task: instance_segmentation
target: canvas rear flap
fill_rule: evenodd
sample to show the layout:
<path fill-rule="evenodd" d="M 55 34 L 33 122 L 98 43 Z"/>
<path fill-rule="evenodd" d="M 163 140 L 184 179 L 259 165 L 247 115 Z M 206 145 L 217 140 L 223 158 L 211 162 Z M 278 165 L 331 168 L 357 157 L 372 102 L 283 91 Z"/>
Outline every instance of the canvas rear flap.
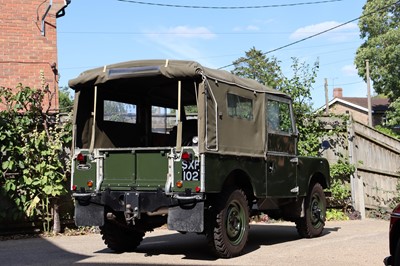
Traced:
<path fill-rule="evenodd" d="M 218 152 L 219 154 L 242 155 L 257 157 L 264 157 L 265 153 L 265 121 L 264 104 L 265 98 L 263 93 L 243 89 L 237 86 L 220 82 L 209 80 L 209 85 L 206 100 L 206 137 L 205 150 L 209 152 Z M 228 109 L 228 94 L 240 97 L 243 99 L 250 100 L 252 108 L 251 117 L 247 117 L 233 116 Z M 217 107 L 214 103 L 212 97 L 215 97 Z"/>

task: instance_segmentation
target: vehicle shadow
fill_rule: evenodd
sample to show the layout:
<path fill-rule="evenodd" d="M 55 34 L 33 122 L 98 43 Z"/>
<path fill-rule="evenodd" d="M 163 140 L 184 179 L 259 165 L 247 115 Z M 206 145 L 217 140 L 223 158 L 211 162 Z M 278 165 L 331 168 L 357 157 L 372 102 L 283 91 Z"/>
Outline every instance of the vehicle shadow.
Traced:
<path fill-rule="evenodd" d="M 186 234 L 174 233 L 166 235 L 145 237 L 141 245 L 137 248 L 135 252 L 144 254 L 146 256 L 151 257 L 161 255 L 183 255 L 182 259 L 206 261 L 215 261 L 220 259 L 211 253 L 205 236 L 191 233 Z M 292 241 L 298 241 L 301 239 L 297 232 L 295 225 L 261 224 L 251 224 L 249 234 L 249 239 L 243 255 L 251 253 L 263 246 L 269 246 Z M 333 228 L 325 228 L 322 237 L 331 233 L 339 231 L 341 229 L 337 227 Z M 107 248 L 95 253 L 112 253 L 114 252 Z"/>
<path fill-rule="evenodd" d="M 0 262 L 6 265 L 71 265 L 79 261 L 89 258 L 89 256 L 73 253 L 65 250 L 52 243 L 45 238 L 37 237 L 38 238 L 33 238 L 13 240 L 8 240 L 0 241 Z"/>

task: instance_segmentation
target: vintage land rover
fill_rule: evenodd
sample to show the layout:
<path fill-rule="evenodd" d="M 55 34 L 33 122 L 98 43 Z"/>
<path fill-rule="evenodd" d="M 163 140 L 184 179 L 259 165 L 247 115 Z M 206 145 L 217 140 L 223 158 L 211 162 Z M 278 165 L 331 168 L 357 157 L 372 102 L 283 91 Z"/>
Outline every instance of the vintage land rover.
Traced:
<path fill-rule="evenodd" d="M 75 91 L 72 176 L 71 187 L 75 201 L 75 221 L 78 226 L 99 226 L 106 245 L 117 252 L 132 251 L 140 244 L 146 232 L 165 224 L 172 230 L 205 234 L 210 246 L 217 256 L 227 258 L 240 255 L 244 249 L 248 238 L 250 217 L 263 213 L 271 217 L 295 222 L 300 236 L 309 238 L 321 235 L 324 227 L 326 208 L 324 189 L 330 186 L 329 163 L 323 158 L 301 157 L 297 155 L 296 143 L 298 138 L 290 97 L 282 93 L 251 80 L 238 77 L 224 71 L 207 68 L 194 61 L 156 60 L 145 60 L 113 64 L 87 71 L 68 83 Z"/>

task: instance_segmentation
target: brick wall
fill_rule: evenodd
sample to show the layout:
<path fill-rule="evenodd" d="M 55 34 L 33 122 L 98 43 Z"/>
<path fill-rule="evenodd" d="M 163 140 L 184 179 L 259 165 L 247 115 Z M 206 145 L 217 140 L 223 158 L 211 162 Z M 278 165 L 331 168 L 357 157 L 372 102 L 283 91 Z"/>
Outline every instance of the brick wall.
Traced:
<path fill-rule="evenodd" d="M 57 44 L 56 21 L 55 13 L 63 6 L 64 0 L 53 0 L 52 6 L 45 19 L 45 36 L 41 33 L 42 25 L 41 20 L 47 9 L 51 0 L 0 0 L 0 86 L 14 88 L 20 83 L 33 88 L 40 88 L 42 83 L 40 76 L 41 70 L 44 73 L 45 83 L 54 94 L 53 100 L 46 99 L 45 107 L 48 107 L 51 102 L 50 109 L 58 109 L 58 87 L 57 82 L 58 76 L 54 74 L 51 65 L 57 64 Z"/>
<path fill-rule="evenodd" d="M 340 114 L 346 114 L 346 112 L 349 112 L 352 116 L 354 120 L 359 122 L 365 125 L 368 125 L 368 113 L 355 108 L 349 106 L 345 106 L 339 103 L 336 103 L 330 107 L 330 111 L 331 113 Z M 373 113 L 372 116 L 372 121 L 373 125 L 371 126 L 375 127 L 377 125 L 381 125 L 384 115 L 383 113 Z"/>
<path fill-rule="evenodd" d="M 336 103 L 330 107 L 330 111 L 331 113 L 340 114 L 346 114 L 346 112 L 350 112 L 353 118 L 353 119 L 363 124 L 368 124 L 368 113 L 364 112 L 361 111 L 352 107 L 344 106 L 341 104 Z"/>

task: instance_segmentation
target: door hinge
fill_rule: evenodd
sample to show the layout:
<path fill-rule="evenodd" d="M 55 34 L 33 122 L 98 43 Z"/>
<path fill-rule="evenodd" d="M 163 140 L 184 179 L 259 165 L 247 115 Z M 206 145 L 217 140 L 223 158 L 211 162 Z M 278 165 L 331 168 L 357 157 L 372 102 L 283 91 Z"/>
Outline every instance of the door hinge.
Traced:
<path fill-rule="evenodd" d="M 295 187 L 289 191 L 292 193 L 298 193 L 299 191 L 299 186 L 297 186 Z"/>
<path fill-rule="evenodd" d="M 299 161 L 298 157 L 294 157 L 296 158 L 293 158 L 289 161 L 292 163 L 298 165 Z"/>

